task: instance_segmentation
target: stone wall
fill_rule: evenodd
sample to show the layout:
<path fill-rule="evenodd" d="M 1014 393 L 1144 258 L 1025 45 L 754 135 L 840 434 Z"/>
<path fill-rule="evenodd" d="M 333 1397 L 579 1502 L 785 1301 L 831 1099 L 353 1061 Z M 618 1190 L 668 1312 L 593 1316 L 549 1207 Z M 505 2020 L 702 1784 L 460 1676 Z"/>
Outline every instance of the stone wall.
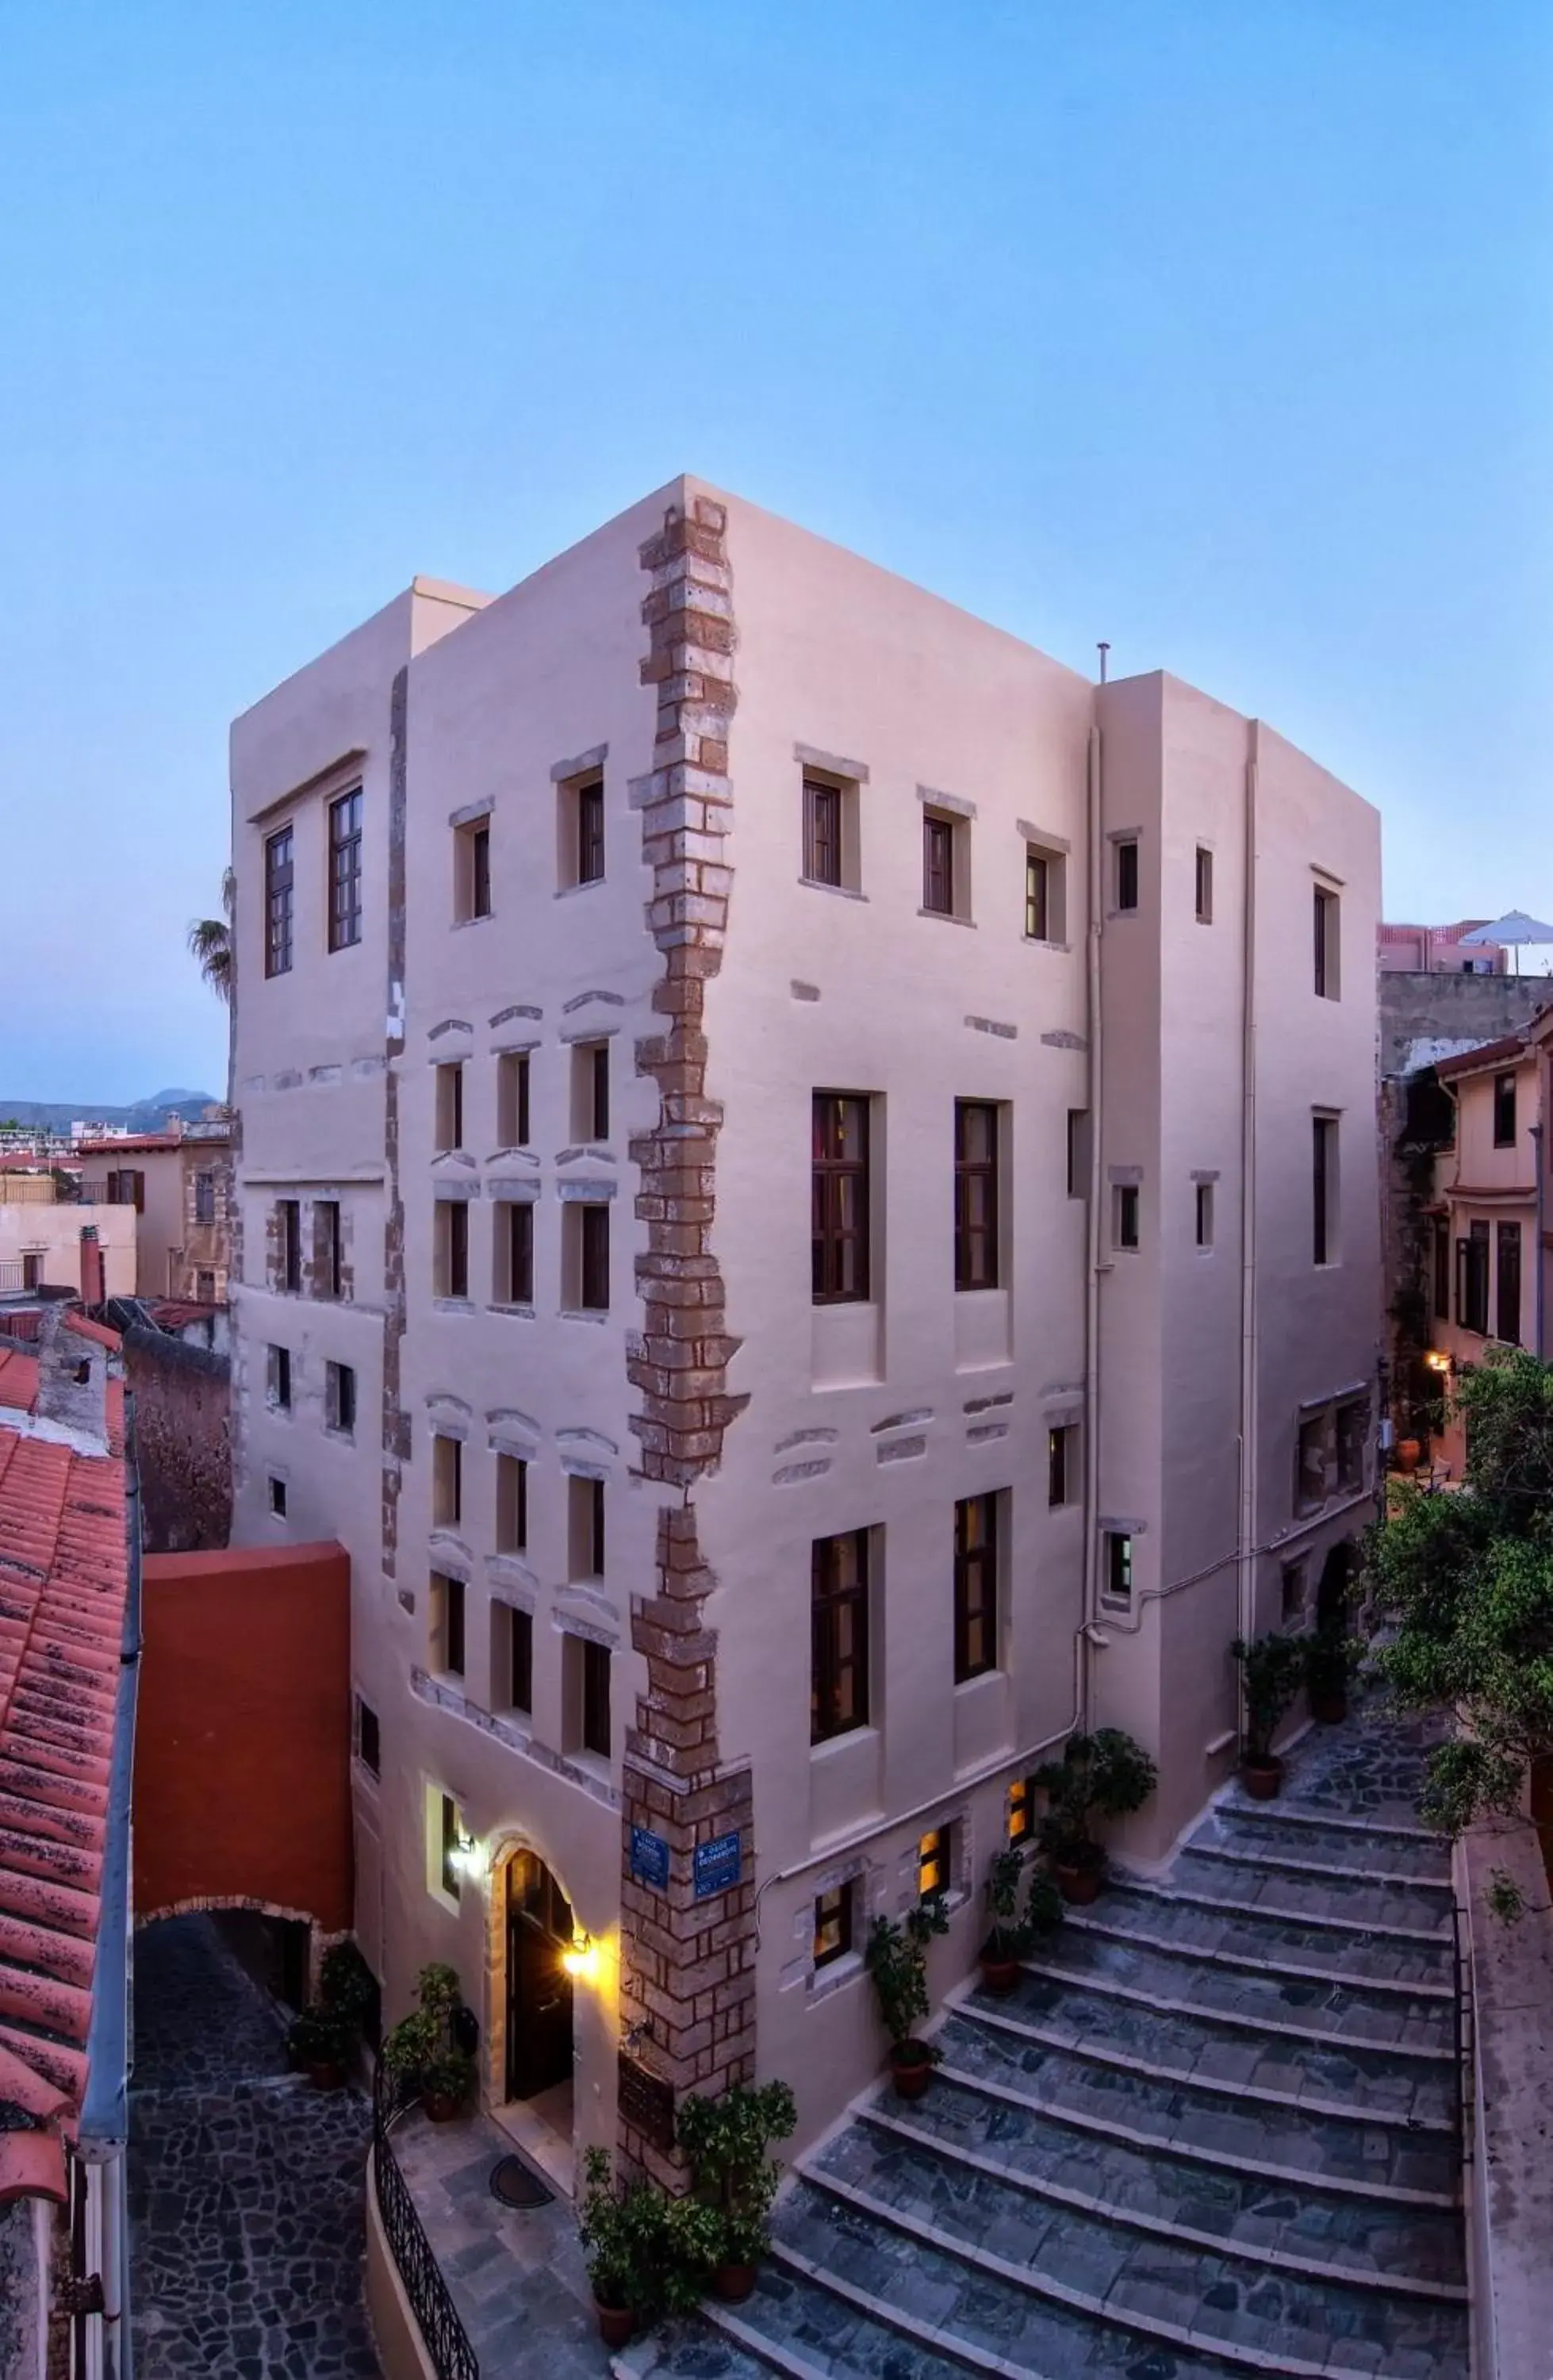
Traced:
<path fill-rule="evenodd" d="M 127 1383 L 134 1399 L 143 1509 L 144 1544 L 148 1553 L 173 1553 L 223 1548 L 228 1543 L 232 1509 L 231 1389 L 229 1358 L 144 1325 L 135 1325 L 124 1336 Z"/>
<path fill-rule="evenodd" d="M 717 1733 L 716 1639 L 703 1615 L 714 1581 L 698 1547 L 694 1485 L 718 1465 L 724 1430 L 745 1402 L 728 1393 L 727 1366 L 739 1342 L 728 1336 L 722 1274 L 713 1247 L 720 1104 L 706 1096 L 705 985 L 720 969 L 732 877 L 722 856 L 733 791 L 727 765 L 735 636 L 722 504 L 697 497 L 687 512 L 674 505 L 639 555 L 651 585 L 641 610 L 650 638 L 641 679 L 658 689 L 654 771 L 630 786 L 653 880 L 647 921 L 664 966 L 652 998 L 665 1031 L 637 1045 L 637 1069 L 657 1082 L 661 1104 L 656 1128 L 630 1144 L 640 1184 L 635 1210 L 649 1231 L 637 1268 L 645 1324 L 628 1348 L 628 1375 L 642 1402 L 633 1420 L 642 1475 L 669 1492 L 658 1528 L 656 1592 L 633 1605 L 633 1644 L 647 1661 L 648 1684 L 627 1734 L 624 1771 L 621 2009 L 623 2031 L 644 2045 L 642 2063 L 673 2091 L 716 2092 L 754 2073 L 755 1955 L 753 1798 L 748 1764 L 722 1762 Z M 618 2134 L 623 2159 L 673 2185 L 683 2179 L 663 2146 L 638 2131 L 624 2105 Z M 739 1840 L 739 1880 L 697 1900 L 697 1848 L 731 1836 Z M 667 1883 L 649 1882 L 632 1857 L 637 1828 L 668 1844 Z"/>
<path fill-rule="evenodd" d="M 1465 1049 L 1518 1031 L 1553 1000 L 1553 978 L 1438 973 L 1382 973 L 1379 977 L 1380 1075 L 1385 1078 L 1412 1070 L 1416 1044 L 1439 1040 Z"/>

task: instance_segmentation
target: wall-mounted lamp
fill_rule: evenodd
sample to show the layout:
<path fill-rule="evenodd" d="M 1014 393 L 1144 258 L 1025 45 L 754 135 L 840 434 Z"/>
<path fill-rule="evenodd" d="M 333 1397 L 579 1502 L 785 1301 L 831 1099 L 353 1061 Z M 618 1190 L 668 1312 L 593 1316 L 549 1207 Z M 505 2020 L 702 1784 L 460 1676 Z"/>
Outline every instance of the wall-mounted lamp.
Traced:
<path fill-rule="evenodd" d="M 574 1932 L 571 1946 L 562 1953 L 562 1965 L 566 1974 L 576 1980 L 589 1980 L 596 1974 L 599 1957 L 598 1949 L 588 1931 Z"/>
<path fill-rule="evenodd" d="M 1449 1374 L 1452 1367 L 1452 1358 L 1449 1353 L 1430 1349 L 1424 1356 L 1424 1363 L 1426 1367 L 1438 1374 Z"/>
<path fill-rule="evenodd" d="M 479 1842 L 461 1828 L 449 1853 L 450 1863 L 458 1874 L 473 1881 L 483 1875 L 486 1864 L 484 1852 Z"/>

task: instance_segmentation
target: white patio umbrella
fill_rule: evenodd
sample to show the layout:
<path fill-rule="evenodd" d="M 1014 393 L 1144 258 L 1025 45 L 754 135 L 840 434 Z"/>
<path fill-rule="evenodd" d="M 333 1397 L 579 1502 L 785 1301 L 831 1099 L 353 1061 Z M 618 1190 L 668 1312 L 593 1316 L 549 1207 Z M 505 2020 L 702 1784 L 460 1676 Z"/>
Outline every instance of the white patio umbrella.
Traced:
<path fill-rule="evenodd" d="M 1462 945 L 1493 945 L 1511 948 L 1516 952 L 1515 973 L 1519 973 L 1519 947 L 1553 944 L 1553 925 L 1539 921 L 1517 909 L 1498 919 L 1476 928 L 1461 938 Z"/>

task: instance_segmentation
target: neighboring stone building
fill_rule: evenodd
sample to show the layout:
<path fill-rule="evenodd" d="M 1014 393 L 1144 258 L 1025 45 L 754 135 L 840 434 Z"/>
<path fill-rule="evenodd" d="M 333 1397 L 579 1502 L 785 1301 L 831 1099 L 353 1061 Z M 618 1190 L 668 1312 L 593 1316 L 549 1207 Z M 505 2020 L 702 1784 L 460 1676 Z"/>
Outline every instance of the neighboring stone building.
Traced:
<path fill-rule="evenodd" d="M 1232 1765 L 1238 1716 L 1231 1638 L 1299 1618 L 1368 1514 L 1380 1321 L 1375 1119 L 1376 813 L 1269 730 L 1161 674 L 1096 686 L 954 607 L 750 506 L 679 480 L 494 601 L 423 579 L 236 722 L 232 755 L 236 905 L 235 1540 L 340 1538 L 352 1555 L 358 1932 L 397 2014 L 423 1960 L 451 1959 L 482 2022 L 481 2096 L 530 2139 L 612 2140 L 655 2164 L 674 2092 L 755 2071 L 792 2078 L 807 2138 L 836 2115 L 881 2054 L 860 1956 L 869 1920 L 942 1883 L 955 1912 L 932 1970 L 940 1991 L 975 1960 L 989 1857 L 1030 1828 L 1030 1772 L 1079 1719 L 1126 1725 L 1159 1756 L 1162 1786 L 1129 1848 L 1157 1860 Z"/>
<path fill-rule="evenodd" d="M 81 1139 L 76 1151 L 85 1169 L 84 1195 L 136 1212 L 136 1278 L 125 1287 L 141 1297 L 171 1297 L 215 1306 L 225 1305 L 230 1256 L 231 1128 L 220 1112 L 207 1121 L 165 1133 Z"/>
<path fill-rule="evenodd" d="M 0 1170 L 0 1300 L 28 1296 L 43 1288 L 73 1292 L 93 1305 L 133 1289 L 136 1259 L 135 1218 L 111 1204 L 75 1200 L 69 1177 L 52 1172 L 22 1172 Z"/>

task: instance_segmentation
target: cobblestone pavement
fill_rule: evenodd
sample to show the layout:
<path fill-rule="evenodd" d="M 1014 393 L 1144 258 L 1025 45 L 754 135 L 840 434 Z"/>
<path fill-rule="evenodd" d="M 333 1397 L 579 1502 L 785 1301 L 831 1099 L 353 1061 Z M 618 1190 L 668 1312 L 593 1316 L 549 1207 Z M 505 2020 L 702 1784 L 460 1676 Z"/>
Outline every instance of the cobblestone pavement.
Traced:
<path fill-rule="evenodd" d="M 139 2380 L 379 2380 L 362 2302 L 363 2177 L 370 2115 L 358 2093 L 319 2094 L 286 2070 L 280 2020 L 207 1918 L 192 1915 L 156 1923 L 135 1944 L 135 2053 L 129 2161 L 132 2316 Z"/>

